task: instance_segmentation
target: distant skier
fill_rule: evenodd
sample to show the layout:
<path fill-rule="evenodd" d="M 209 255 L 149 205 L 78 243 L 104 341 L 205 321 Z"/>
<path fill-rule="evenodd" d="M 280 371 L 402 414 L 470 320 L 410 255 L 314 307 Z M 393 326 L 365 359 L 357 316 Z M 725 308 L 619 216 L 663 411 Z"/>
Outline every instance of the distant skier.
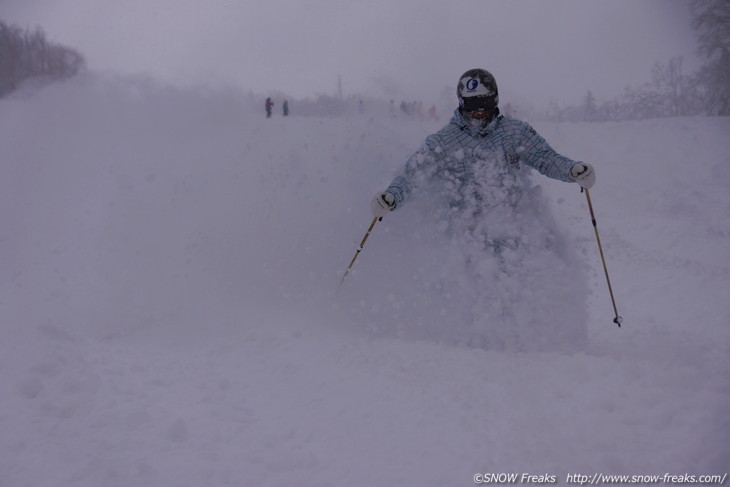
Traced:
<path fill-rule="evenodd" d="M 485 69 L 471 69 L 459 78 L 457 89 L 459 105 L 449 123 L 438 132 L 427 137 L 423 145 L 405 163 L 385 191 L 377 192 L 371 203 L 372 214 L 379 218 L 403 206 L 415 192 L 431 204 L 430 216 L 434 221 L 434 230 L 441 228 L 452 241 L 456 240 L 464 253 L 465 272 L 474 276 L 474 282 L 488 290 L 494 299 L 488 306 L 482 298 L 474 299 L 473 319 L 476 323 L 481 319 L 515 322 L 533 330 L 542 327 L 541 333 L 553 325 L 558 332 L 574 329 L 577 342 L 585 323 L 561 324 L 564 320 L 584 321 L 585 297 L 584 284 L 567 270 L 576 260 L 561 249 L 560 238 L 539 189 L 529 182 L 529 172 L 521 167 L 528 166 L 551 178 L 589 188 L 595 183 L 595 172 L 590 164 L 574 161 L 559 154 L 527 123 L 501 115 L 498 107 L 499 97 L 495 78 Z M 515 340 L 523 345 L 531 340 L 517 339 L 514 330 L 497 329 L 493 323 L 483 326 L 482 334 L 487 342 L 505 344 Z M 549 312 L 572 306 L 577 310 L 569 317 Z"/>
<path fill-rule="evenodd" d="M 433 104 L 429 110 L 428 109 L 429 120 L 434 121 L 438 121 L 439 119 L 436 108 Z"/>
<path fill-rule="evenodd" d="M 265 106 L 267 118 L 270 118 L 272 114 L 272 109 L 274 105 L 274 104 L 270 97 L 267 97 L 265 104 Z"/>
<path fill-rule="evenodd" d="M 289 109 L 288 100 L 285 100 L 282 107 L 283 109 L 283 116 L 285 116 L 285 117 L 289 115 Z"/>
<path fill-rule="evenodd" d="M 404 115 L 405 114 L 406 116 L 410 115 L 410 112 L 409 105 L 403 100 L 402 102 L 401 100 L 400 108 Z"/>

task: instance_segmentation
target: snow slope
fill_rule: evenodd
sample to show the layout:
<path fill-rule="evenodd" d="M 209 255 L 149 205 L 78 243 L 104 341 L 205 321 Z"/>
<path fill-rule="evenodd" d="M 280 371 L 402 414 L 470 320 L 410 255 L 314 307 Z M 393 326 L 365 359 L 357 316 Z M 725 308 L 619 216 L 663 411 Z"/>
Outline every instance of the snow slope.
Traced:
<path fill-rule="evenodd" d="M 552 473 L 563 484 L 568 473 L 665 474 L 725 474 L 730 464 L 730 384 L 726 362 L 730 346 L 730 259 L 726 256 L 730 241 L 730 119 L 684 118 L 601 124 L 533 124 L 560 153 L 595 164 L 599 178 L 592 197 L 624 328 L 617 329 L 584 198 L 573 185 L 539 179 L 560 225 L 577 248 L 576 256 L 589 270 L 588 347 L 568 353 L 530 353 L 469 347 L 438 327 L 400 329 L 390 318 L 414 300 L 436 319 L 446 297 L 434 290 L 404 296 L 380 287 L 383 276 L 403 275 L 405 280 L 427 277 L 439 249 L 420 243 L 429 232 L 425 221 L 406 208 L 378 223 L 339 294 L 336 285 L 370 222 L 369 199 L 390 180 L 391 173 L 438 125 L 370 115 L 335 118 L 297 117 L 267 119 L 232 94 L 180 92 L 145 82 L 85 77 L 49 87 L 37 94 L 0 101 L 0 486 L 396 486 L 471 486 L 476 472 Z"/>

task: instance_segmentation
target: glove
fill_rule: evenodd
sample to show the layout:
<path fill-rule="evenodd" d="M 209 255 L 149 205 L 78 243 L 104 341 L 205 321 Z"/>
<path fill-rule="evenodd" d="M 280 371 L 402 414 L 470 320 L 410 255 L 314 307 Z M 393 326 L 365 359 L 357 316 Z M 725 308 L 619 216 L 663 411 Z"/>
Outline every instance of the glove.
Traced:
<path fill-rule="evenodd" d="M 585 163 L 575 163 L 570 170 L 570 177 L 582 187 L 582 188 L 589 189 L 595 184 L 596 176 L 592 165 Z"/>
<path fill-rule="evenodd" d="M 371 203 L 371 209 L 374 216 L 379 218 L 384 216 L 395 208 L 395 198 L 393 194 L 387 191 L 385 192 L 381 192 L 376 194 Z"/>

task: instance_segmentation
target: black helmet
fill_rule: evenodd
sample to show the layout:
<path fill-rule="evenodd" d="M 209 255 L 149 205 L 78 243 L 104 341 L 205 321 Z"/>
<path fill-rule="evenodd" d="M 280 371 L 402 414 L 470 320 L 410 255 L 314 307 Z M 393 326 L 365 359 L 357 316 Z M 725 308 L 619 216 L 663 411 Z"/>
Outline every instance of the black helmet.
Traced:
<path fill-rule="evenodd" d="M 483 69 L 472 69 L 465 72 L 460 78 L 457 87 L 457 93 L 460 109 L 466 113 L 478 110 L 488 110 L 494 117 L 499 101 L 497 84 L 493 75 L 489 72 Z"/>

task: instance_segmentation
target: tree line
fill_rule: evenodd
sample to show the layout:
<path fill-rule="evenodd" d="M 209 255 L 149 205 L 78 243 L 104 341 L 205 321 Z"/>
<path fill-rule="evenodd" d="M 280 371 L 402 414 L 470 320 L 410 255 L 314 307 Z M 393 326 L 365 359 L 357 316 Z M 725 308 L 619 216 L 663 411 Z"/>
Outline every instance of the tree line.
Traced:
<path fill-rule="evenodd" d="M 697 33 L 699 46 L 698 51 L 706 63 L 694 74 L 685 74 L 683 70 L 683 57 L 674 57 L 665 62 L 656 63 L 651 71 L 651 81 L 635 88 L 627 87 L 621 95 L 614 99 L 599 103 L 589 89 L 578 105 L 562 107 L 553 101 L 541 116 L 546 119 L 556 121 L 608 121 L 633 120 L 650 118 L 697 115 L 730 116 L 730 0 L 694 0 L 691 4 L 692 26 Z"/>
<path fill-rule="evenodd" d="M 19 88 L 21 84 L 31 79 L 42 80 L 53 80 L 71 77 L 78 73 L 85 65 L 85 59 L 79 52 L 64 46 L 49 42 L 41 28 L 37 26 L 34 30 L 24 29 L 6 23 L 0 20 L 0 97 L 4 96 Z"/>

